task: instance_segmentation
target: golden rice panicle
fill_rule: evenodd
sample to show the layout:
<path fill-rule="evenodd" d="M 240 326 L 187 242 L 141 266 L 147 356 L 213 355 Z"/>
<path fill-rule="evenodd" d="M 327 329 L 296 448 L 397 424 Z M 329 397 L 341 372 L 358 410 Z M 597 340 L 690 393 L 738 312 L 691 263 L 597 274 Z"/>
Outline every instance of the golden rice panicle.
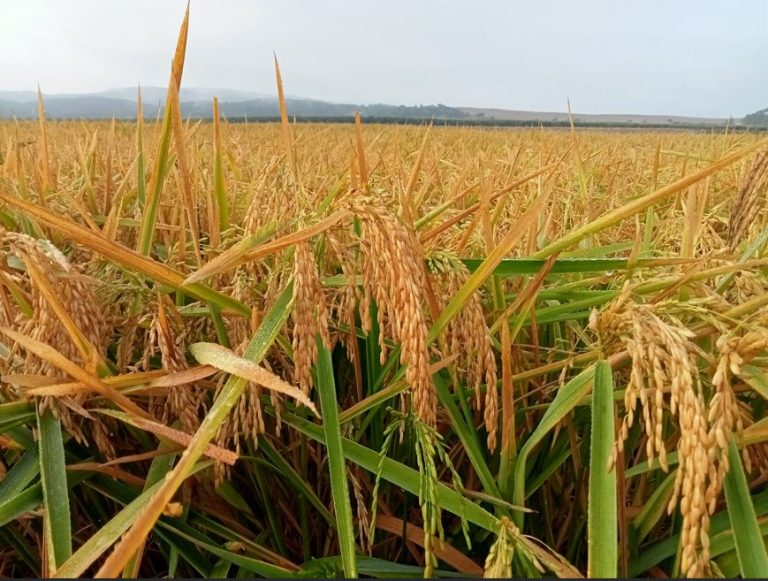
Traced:
<path fill-rule="evenodd" d="M 259 276 L 254 272 L 253 263 L 246 263 L 235 270 L 229 288 L 229 292 L 233 298 L 250 306 L 252 310 L 251 320 L 241 317 L 224 319 L 227 326 L 227 333 L 234 351 L 238 352 L 239 348 L 244 348 L 256 328 L 260 314 L 260 302 L 253 291 L 252 280 Z"/>
<path fill-rule="evenodd" d="M 99 349 L 103 349 L 108 338 L 108 329 L 102 309 L 93 291 L 93 281 L 79 274 L 60 251 L 48 241 L 39 241 L 25 234 L 0 231 L 0 243 L 9 244 L 11 251 L 24 260 L 29 260 L 44 277 L 50 287 L 55 289 L 57 297 L 78 329 L 92 345 Z M 53 346 L 65 356 L 84 365 L 92 363 L 81 359 L 77 348 L 46 298 L 32 281 L 27 280 L 32 296 L 33 315 L 30 319 L 19 314 L 15 327 L 24 334 Z M 27 361 L 33 369 L 28 372 L 54 375 L 58 374 L 50 365 L 29 353 Z"/>
<path fill-rule="evenodd" d="M 737 273 L 733 279 L 733 284 L 727 295 L 732 301 L 739 303 L 743 303 L 756 297 L 764 295 L 768 290 L 768 281 L 766 281 L 764 276 L 750 271 L 745 270 Z M 768 322 L 768 318 L 764 312 L 761 320 L 761 324 L 766 325 Z"/>
<path fill-rule="evenodd" d="M 400 219 L 371 198 L 353 201 L 351 208 L 362 224 L 360 244 L 362 260 L 361 268 L 364 286 L 364 297 L 361 303 L 361 320 L 365 321 L 369 314 L 370 298 L 375 299 L 378 308 L 379 342 L 384 355 L 384 337 L 388 336 L 401 345 L 400 362 L 406 365 L 406 380 L 411 387 L 412 403 L 419 418 L 431 427 L 435 425 L 437 416 L 435 391 L 429 371 L 429 356 L 427 342 L 428 328 L 424 310 L 424 279 L 423 256 L 414 239 Z"/>
<path fill-rule="evenodd" d="M 40 273 L 49 287 L 55 290 L 56 297 L 80 332 L 100 353 L 105 348 L 109 333 L 101 305 L 97 301 L 93 288 L 93 281 L 79 274 L 61 252 L 49 241 L 39 241 L 27 235 L 0 230 L 0 245 L 8 245 L 9 250 Z M 18 311 L 10 325 L 25 335 L 52 346 L 67 358 L 87 368 L 93 366 L 93 361 L 84 361 L 77 347 L 46 297 L 28 275 L 18 281 L 29 290 L 33 311 L 31 318 Z M 86 439 L 82 428 L 70 411 L 82 409 L 85 394 L 70 398 L 43 397 L 40 402 L 42 409 L 50 409 L 77 441 L 85 443 Z M 62 372 L 33 353 L 26 352 L 24 372 L 62 378 L 66 376 Z M 93 439 L 102 452 L 109 457 L 114 456 L 114 450 L 107 438 L 102 437 L 107 430 L 92 432 L 100 437 Z M 93 419 L 97 424 L 101 419 Z"/>
<path fill-rule="evenodd" d="M 679 333 L 669 329 L 647 306 L 635 303 L 631 298 L 630 285 L 626 283 L 617 299 L 600 312 L 593 311 L 590 320 L 590 327 L 598 333 L 600 348 L 606 355 L 626 349 L 631 357 L 632 365 L 624 399 L 625 412 L 614 451 L 613 460 L 624 450 L 624 444 L 637 414 L 637 404 L 640 403 L 646 436 L 646 452 L 649 462 L 658 456 L 662 469 L 668 470 L 665 445 L 662 437 L 664 406 L 663 397 L 668 382 L 673 376 L 668 373 L 668 366 L 673 365 L 680 367 L 662 343 L 656 344 L 656 333 L 666 333 L 671 343 L 680 341 Z"/>
<path fill-rule="evenodd" d="M 748 234 L 749 230 L 765 201 L 765 194 L 764 189 L 768 182 L 768 150 L 754 156 L 750 169 L 745 174 L 738 193 L 733 199 L 728 228 L 728 238 L 729 248 L 732 252 Z"/>
<path fill-rule="evenodd" d="M 718 452 L 711 443 L 707 422 L 706 404 L 700 392 L 695 389 L 690 377 L 686 375 L 678 382 L 672 381 L 672 400 L 677 399 L 680 436 L 677 449 L 679 462 L 673 494 L 668 507 L 669 513 L 679 506 L 683 519 L 681 534 L 682 555 L 681 560 L 681 570 L 689 577 L 700 577 L 710 574 L 709 559 L 709 534 L 710 516 L 719 492 L 716 480 Z M 676 397 L 675 388 L 679 391 Z"/>
<path fill-rule="evenodd" d="M 269 223 L 274 223 L 279 227 L 286 223 L 286 219 L 300 214 L 302 207 L 308 206 L 308 202 L 300 195 L 285 196 L 285 192 L 294 190 L 293 180 L 287 167 L 279 162 L 279 157 L 269 161 L 261 174 L 252 178 L 255 184 L 251 191 L 251 199 L 243 219 L 243 224 L 246 235 L 254 234 Z"/>
<path fill-rule="evenodd" d="M 717 469 L 720 454 L 709 434 L 707 405 L 703 397 L 697 368 L 692 358 L 693 346 L 689 341 L 693 334 L 677 321 L 665 321 L 655 311 L 660 304 L 638 304 L 632 299 L 628 281 L 616 300 L 601 312 L 592 314 L 590 325 L 599 335 L 601 350 L 607 355 L 626 350 L 633 360 L 625 395 L 625 416 L 622 422 L 613 458 L 614 463 L 629 433 L 636 413 L 637 401 L 641 403 L 646 436 L 646 450 L 649 461 L 657 454 L 663 470 L 668 471 L 663 430 L 665 409 L 664 398 L 668 392 L 670 417 L 677 418 L 680 435 L 677 447 L 679 462 L 673 494 L 668 506 L 670 512 L 679 505 L 683 519 L 681 534 L 682 555 L 680 568 L 690 578 L 709 574 L 709 520 L 719 491 Z"/>
<path fill-rule="evenodd" d="M 721 452 L 719 469 L 716 476 L 718 489 L 722 488 L 723 479 L 729 468 L 727 454 L 723 453 L 728 449 L 728 437 L 735 430 L 739 437 L 743 435 L 744 423 L 741 411 L 732 384 L 732 378 L 740 374 L 742 365 L 748 363 L 759 353 L 765 350 L 768 343 L 768 339 L 762 334 L 752 330 L 740 336 L 732 334 L 721 335 L 716 342 L 716 348 L 719 355 L 711 381 L 714 390 L 714 394 L 709 404 L 708 419 L 710 427 L 710 436 L 716 443 Z M 743 457 L 747 471 L 751 471 L 751 459 L 746 446 L 743 451 Z"/>
<path fill-rule="evenodd" d="M 198 413 L 201 402 L 201 395 L 198 389 L 192 384 L 184 384 L 167 388 L 167 394 L 162 411 L 162 419 L 164 423 L 169 423 L 174 419 L 179 419 L 181 423 L 188 432 L 193 432 L 199 425 Z M 156 315 L 153 322 L 154 330 L 160 352 L 163 369 L 171 373 L 184 370 L 188 367 L 182 351 L 177 343 L 177 337 L 173 330 L 167 315 L 163 297 L 158 295 Z"/>
<path fill-rule="evenodd" d="M 494 451 L 497 446 L 499 418 L 498 420 L 499 408 L 499 397 L 498 388 L 496 383 L 497 379 L 495 364 L 495 359 L 489 345 L 489 349 L 484 358 L 484 363 L 487 371 L 486 378 L 486 391 L 484 417 L 485 426 L 488 434 L 487 441 L 487 446 L 490 452 Z"/>
<path fill-rule="evenodd" d="M 336 258 L 346 280 L 346 284 L 332 292 L 330 311 L 336 320 L 348 326 L 348 332 L 337 331 L 339 339 L 345 347 L 348 360 L 354 362 L 356 355 L 356 347 L 357 337 L 355 328 L 356 324 L 356 306 L 362 298 L 362 294 L 356 283 L 356 272 L 354 268 L 354 259 L 339 239 L 333 232 L 327 232 L 325 239 Z M 336 339 L 332 337 L 334 345 Z"/>
<path fill-rule="evenodd" d="M 237 454 L 241 455 L 241 442 L 245 437 L 251 440 L 255 448 L 258 447 L 258 436 L 266 432 L 264 417 L 261 403 L 262 387 L 252 382 L 248 382 L 247 386 L 233 410 L 222 424 L 216 436 L 216 444 L 224 448 L 234 447 Z M 214 461 L 214 480 L 218 486 L 230 477 L 230 466 L 220 461 Z M 217 390 L 217 396 L 220 391 L 223 384 L 220 384 Z"/>
<path fill-rule="evenodd" d="M 474 409 L 484 410 L 485 427 L 488 433 L 487 444 L 490 451 L 495 450 L 497 440 L 498 422 L 498 411 L 497 366 L 489 329 L 486 323 L 483 306 L 479 292 L 473 292 L 460 311 L 449 323 L 443 332 L 450 354 L 458 356 L 458 368 L 474 392 Z M 470 275 L 469 271 L 462 261 L 447 254 L 440 254 L 430 257 L 430 262 L 434 271 L 434 285 L 443 309 L 468 279 Z M 486 394 L 483 398 L 481 386 L 486 383 Z"/>
<path fill-rule="evenodd" d="M 293 309 L 292 316 L 294 323 L 292 344 L 294 353 L 295 379 L 304 393 L 309 395 L 312 385 L 311 369 L 317 359 L 318 351 L 316 341 L 319 333 L 326 347 L 330 348 L 331 343 L 328 328 L 328 314 L 325 299 L 313 253 L 308 243 L 301 242 L 296 245 L 294 264 Z"/>

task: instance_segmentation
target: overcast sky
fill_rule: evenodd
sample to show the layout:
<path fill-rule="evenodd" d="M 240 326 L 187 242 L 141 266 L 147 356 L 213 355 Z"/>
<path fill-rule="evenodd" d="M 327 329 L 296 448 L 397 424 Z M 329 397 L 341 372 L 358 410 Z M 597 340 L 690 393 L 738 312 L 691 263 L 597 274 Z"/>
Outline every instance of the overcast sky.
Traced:
<path fill-rule="evenodd" d="M 565 111 L 567 97 L 576 112 L 739 116 L 768 106 L 768 0 L 645 0 L 641 1 L 467 0 L 191 0 L 188 53 L 182 86 L 230 88 L 275 93 L 271 51 L 278 53 L 287 94 L 354 103 L 435 104 L 550 111 Z M 40 84 L 45 93 L 95 91 L 116 87 L 166 84 L 173 50 L 185 5 L 183 0 L 0 0 L 0 90 L 30 90 Z"/>

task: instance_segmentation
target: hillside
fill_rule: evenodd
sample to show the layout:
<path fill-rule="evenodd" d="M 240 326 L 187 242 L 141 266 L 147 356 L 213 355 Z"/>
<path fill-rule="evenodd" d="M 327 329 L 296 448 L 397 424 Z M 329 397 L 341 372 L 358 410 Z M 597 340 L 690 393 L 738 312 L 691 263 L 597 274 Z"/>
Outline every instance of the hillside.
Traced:
<path fill-rule="evenodd" d="M 766 108 L 755 112 L 744 117 L 743 122 L 746 125 L 754 127 L 768 127 L 768 108 Z"/>
<path fill-rule="evenodd" d="M 383 120 L 406 120 L 421 119 L 456 120 L 465 123 L 498 123 L 505 124 L 528 123 L 562 124 L 568 122 L 568 114 L 564 112 L 543 112 L 471 107 L 453 107 L 442 104 L 432 105 L 406 105 L 337 103 L 293 96 L 286 100 L 290 115 L 301 118 L 336 119 L 351 118 L 357 112 L 370 119 Z M 93 93 L 43 95 L 47 117 L 51 119 L 102 119 L 106 118 L 131 119 L 136 117 L 137 88 L 116 88 Z M 221 114 L 229 118 L 274 118 L 280 115 L 276 96 L 249 91 L 192 87 L 181 89 L 182 114 L 194 118 L 211 118 L 213 96 L 219 96 Z M 730 120 L 723 118 L 707 118 L 680 116 L 624 114 L 592 114 L 574 113 L 574 122 L 579 123 L 601 125 L 627 124 L 657 126 L 722 126 Z M 33 91 L 0 91 L 0 118 L 35 118 L 37 114 L 37 94 Z M 155 118 L 164 106 L 166 89 L 159 87 L 142 87 L 143 113 L 146 118 Z M 768 125 L 768 113 L 762 111 L 747 117 L 753 127 Z"/>
<path fill-rule="evenodd" d="M 380 118 L 419 119 L 439 118 L 444 119 L 462 119 L 470 116 L 459 109 L 440 104 L 407 106 L 403 105 L 336 103 L 290 96 L 286 101 L 291 116 L 329 118 L 352 117 L 358 111 L 364 116 Z M 51 119 L 65 119 L 72 118 L 97 119 L 115 117 L 119 119 L 130 119 L 136 116 L 136 89 L 111 89 L 99 93 L 85 94 L 62 94 L 44 95 L 46 115 Z M 231 118 L 271 118 L 280 115 L 276 97 L 258 93 L 239 91 L 190 88 L 181 90 L 181 96 L 183 115 L 195 118 L 210 118 L 212 114 L 212 100 L 215 95 L 219 96 L 221 114 Z M 35 118 L 37 114 L 37 94 L 30 91 L 0 91 L 0 118 Z M 163 106 L 165 98 L 165 89 L 149 87 L 142 89 L 143 112 L 145 117 L 153 118 Z"/>

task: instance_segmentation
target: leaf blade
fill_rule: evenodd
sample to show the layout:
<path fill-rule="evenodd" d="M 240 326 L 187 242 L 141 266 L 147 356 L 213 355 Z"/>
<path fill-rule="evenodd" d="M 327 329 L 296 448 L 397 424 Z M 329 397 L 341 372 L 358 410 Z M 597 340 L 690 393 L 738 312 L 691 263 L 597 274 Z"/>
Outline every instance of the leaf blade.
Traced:
<path fill-rule="evenodd" d="M 615 578 L 617 574 L 618 551 L 617 534 L 617 481 L 615 468 L 609 466 L 614 440 L 614 419 L 612 371 L 607 361 L 601 360 L 596 363 L 592 405 L 592 426 L 588 499 L 588 578 Z"/>
<path fill-rule="evenodd" d="M 768 578 L 768 557 L 758 524 L 756 515 L 734 437 L 730 437 L 728 453 L 730 468 L 724 479 L 725 493 L 730 521 L 742 574 L 744 578 Z"/>
<path fill-rule="evenodd" d="M 323 426 L 328 454 L 328 463 L 331 480 L 331 489 L 336 517 L 337 529 L 344 573 L 347 578 L 356 578 L 358 574 L 356 558 L 354 527 L 347 478 L 338 411 L 337 395 L 330 352 L 318 337 L 317 382 L 317 390 L 319 394 L 321 408 L 324 419 Z"/>
<path fill-rule="evenodd" d="M 72 555 L 72 546 L 71 520 L 63 439 L 60 421 L 48 410 L 41 412 L 38 408 L 37 421 L 39 434 L 40 460 L 40 469 L 44 516 L 44 535 L 49 572 L 54 571 Z"/>

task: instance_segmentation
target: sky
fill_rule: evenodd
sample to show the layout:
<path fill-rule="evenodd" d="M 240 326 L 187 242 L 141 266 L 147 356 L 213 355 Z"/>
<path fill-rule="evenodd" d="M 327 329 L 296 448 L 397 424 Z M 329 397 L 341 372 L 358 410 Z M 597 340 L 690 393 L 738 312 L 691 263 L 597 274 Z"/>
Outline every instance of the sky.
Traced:
<path fill-rule="evenodd" d="M 287 94 L 338 102 L 406 104 L 439 104 L 541 111 L 565 111 L 568 98 L 574 112 L 686 115 L 710 117 L 740 116 L 768 106 L 768 0 L 645 0 L 641 1 L 494 0 L 191 0 L 188 49 L 182 86 L 239 89 L 274 94 L 273 51 L 278 57 Z M 0 0 L 0 90 L 34 90 L 39 83 L 45 93 L 88 92 L 139 84 L 165 86 L 186 0 Z"/>

